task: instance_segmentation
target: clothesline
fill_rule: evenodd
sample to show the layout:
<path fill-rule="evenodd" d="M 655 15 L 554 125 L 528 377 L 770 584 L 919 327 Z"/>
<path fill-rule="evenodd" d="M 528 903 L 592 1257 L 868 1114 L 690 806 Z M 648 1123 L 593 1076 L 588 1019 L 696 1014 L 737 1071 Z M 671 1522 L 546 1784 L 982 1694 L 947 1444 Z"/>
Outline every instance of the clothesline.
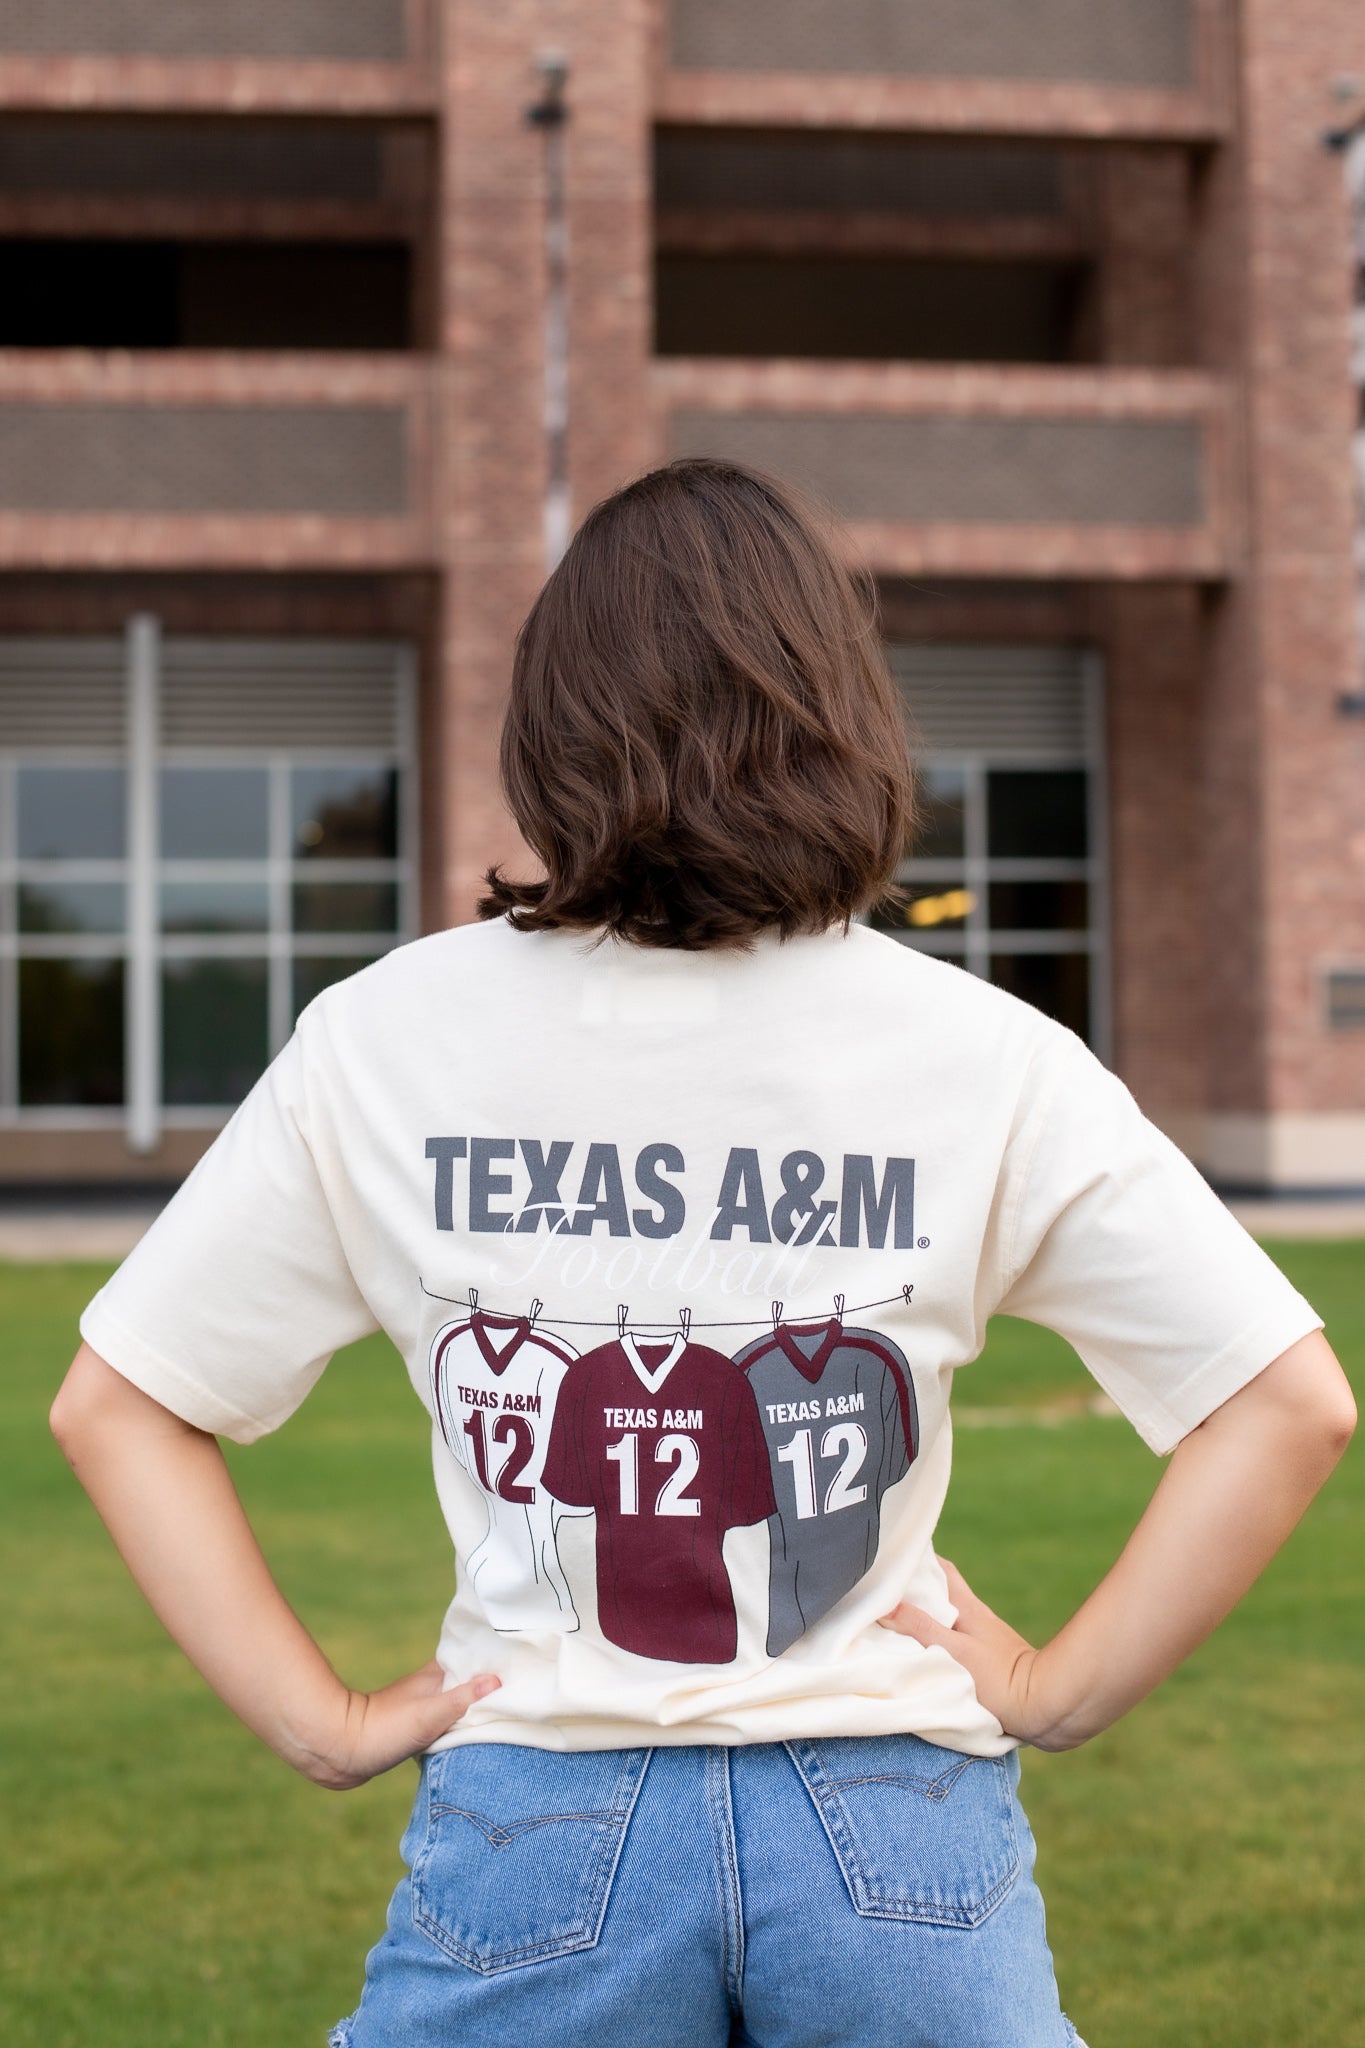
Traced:
<path fill-rule="evenodd" d="M 693 1322 L 690 1311 L 685 1308 L 671 1321 L 630 1322 L 627 1304 L 619 1306 L 615 1319 L 587 1319 L 552 1316 L 545 1319 L 556 1328 L 624 1329 L 628 1326 L 647 1329 L 682 1328 L 685 1332 L 691 1329 L 736 1329 L 775 1326 L 780 1321 L 807 1323 L 819 1320 L 827 1313 L 823 1310 L 784 1318 L 785 1303 L 774 1300 L 769 1317 Z M 898 1293 L 846 1309 L 842 1295 L 834 1296 L 834 1315 L 839 1319 L 900 1302 L 912 1307 L 913 1283 L 904 1283 Z M 429 1288 L 419 1275 L 419 1284 L 428 1298 L 468 1309 L 471 1313 L 480 1312 L 479 1289 L 470 1289 L 467 1298 L 446 1296 Z M 532 1325 L 542 1316 L 544 1304 L 538 1298 L 533 1300 L 528 1319 Z M 482 1313 L 501 1321 L 515 1321 L 519 1318 L 506 1312 L 483 1309 Z"/>

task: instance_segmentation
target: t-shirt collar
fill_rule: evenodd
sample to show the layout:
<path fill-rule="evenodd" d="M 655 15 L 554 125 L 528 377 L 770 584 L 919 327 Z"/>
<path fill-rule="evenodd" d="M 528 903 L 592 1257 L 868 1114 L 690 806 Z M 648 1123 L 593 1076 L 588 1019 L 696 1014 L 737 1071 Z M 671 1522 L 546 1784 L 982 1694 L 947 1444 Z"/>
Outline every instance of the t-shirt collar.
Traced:
<path fill-rule="evenodd" d="M 686 1347 L 687 1341 L 681 1332 L 675 1334 L 663 1359 L 654 1367 L 647 1366 L 641 1356 L 634 1335 L 627 1330 L 619 1339 L 620 1347 L 635 1373 L 650 1393 L 656 1393 L 675 1365 Z"/>
<path fill-rule="evenodd" d="M 470 1325 L 484 1360 L 495 1375 L 499 1375 L 506 1369 L 529 1334 L 530 1323 L 528 1318 L 499 1316 L 477 1309 L 471 1314 Z M 490 1329 L 511 1330 L 511 1338 L 499 1349 L 495 1347 L 489 1334 Z"/>
<path fill-rule="evenodd" d="M 775 1338 L 790 1362 L 812 1383 L 819 1379 L 842 1334 L 842 1324 L 839 1316 L 834 1316 L 826 1324 L 792 1325 L 780 1323 L 775 1326 Z M 823 1328 L 823 1335 L 813 1355 L 809 1355 L 796 1341 L 796 1334 L 811 1335 Z"/>

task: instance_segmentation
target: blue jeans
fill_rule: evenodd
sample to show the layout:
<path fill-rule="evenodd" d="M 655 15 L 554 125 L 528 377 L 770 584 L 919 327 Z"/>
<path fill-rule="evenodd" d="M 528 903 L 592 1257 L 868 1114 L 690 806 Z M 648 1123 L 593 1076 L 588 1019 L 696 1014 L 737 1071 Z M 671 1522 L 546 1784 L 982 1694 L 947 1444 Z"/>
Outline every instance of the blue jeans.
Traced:
<path fill-rule="evenodd" d="M 1033 1881 L 1034 1841 L 1017 1796 L 1018 1756 L 977 1760 L 908 1735 L 718 1748 L 685 1747 L 565 1754 L 508 1745 L 463 1745 L 423 1759 L 415 1808 L 401 1848 L 410 1872 L 393 1893 L 385 1936 L 369 1955 L 360 2008 L 331 2032 L 331 2048 L 961 2048 L 1065 2048 L 1079 2039 L 1060 2010 L 1041 1897 Z"/>

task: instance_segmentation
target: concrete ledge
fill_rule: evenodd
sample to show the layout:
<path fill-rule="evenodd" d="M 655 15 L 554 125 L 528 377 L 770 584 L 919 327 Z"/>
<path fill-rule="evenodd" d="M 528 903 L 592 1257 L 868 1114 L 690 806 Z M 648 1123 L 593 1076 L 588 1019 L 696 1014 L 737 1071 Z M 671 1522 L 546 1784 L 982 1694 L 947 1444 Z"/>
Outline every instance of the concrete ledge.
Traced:
<path fill-rule="evenodd" d="M 1365 1197 L 1337 1199 L 1318 1199 L 1230 1198 L 1227 1206 L 1255 1237 L 1312 1240 L 1365 1239 Z"/>
<path fill-rule="evenodd" d="M 1216 1113 L 1163 1120 L 1163 1125 L 1216 1185 L 1242 1195 L 1316 1195 L 1329 1199 L 1356 1196 L 1365 1203 L 1365 1111 L 1345 1111 L 1254 1114 Z"/>
<path fill-rule="evenodd" d="M 0 1262 L 120 1262 L 133 1248 L 157 1215 L 157 1206 L 128 1204 L 109 1209 L 40 1207 L 0 1215 Z"/>

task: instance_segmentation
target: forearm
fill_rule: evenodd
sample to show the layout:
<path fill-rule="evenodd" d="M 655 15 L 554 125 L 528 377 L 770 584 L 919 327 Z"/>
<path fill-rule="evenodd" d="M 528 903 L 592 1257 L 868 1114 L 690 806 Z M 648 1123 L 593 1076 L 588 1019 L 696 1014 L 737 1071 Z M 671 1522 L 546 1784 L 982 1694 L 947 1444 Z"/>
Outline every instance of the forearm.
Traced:
<path fill-rule="evenodd" d="M 1323 1338 L 1311 1337 L 1220 1409 L 1178 1445 L 1146 1511 L 1115 1565 L 1070 1621 L 1038 1654 L 1028 1685 L 1046 1725 L 1033 1739 L 1041 1747 L 1070 1747 L 1112 1724 L 1163 1680 L 1230 1612 L 1285 1541 L 1344 1450 L 1354 1418 L 1349 1392 Z"/>
<path fill-rule="evenodd" d="M 979 1698 L 1010 1735 L 1044 1749 L 1072 1748 L 1113 1723 L 1158 1685 L 1224 1618 L 1286 1539 L 1343 1452 L 1357 1419 L 1349 1386 L 1324 1337 L 1316 1333 L 1295 1344 L 1181 1442 L 1140 1522 L 1113 1568 L 1059 1634 L 1038 1650 L 980 1599 L 949 1560 L 942 1560 L 958 1616 L 951 1628 L 908 1601 L 883 1618 L 882 1625 L 948 1652 L 970 1672 Z"/>
<path fill-rule="evenodd" d="M 231 1710 L 287 1762 L 311 1775 L 325 1774 L 324 1757 L 345 1717 L 349 1693 L 277 1587 L 255 1538 L 217 1441 L 168 1413 L 131 1387 L 108 1386 L 54 1411 L 54 1427 L 66 1455 L 146 1599 L 172 1637 Z"/>
<path fill-rule="evenodd" d="M 285 1761 L 319 1784 L 338 1790 L 355 1786 L 439 1741 L 500 1680 L 483 1672 L 452 1686 L 437 1659 L 371 1693 L 344 1685 L 284 1599 L 265 1563 L 215 1438 L 193 1428 L 129 1383 L 87 1346 L 81 1348 L 52 1409 L 52 1429 L 139 1586 L 166 1628 L 224 1702 Z"/>

